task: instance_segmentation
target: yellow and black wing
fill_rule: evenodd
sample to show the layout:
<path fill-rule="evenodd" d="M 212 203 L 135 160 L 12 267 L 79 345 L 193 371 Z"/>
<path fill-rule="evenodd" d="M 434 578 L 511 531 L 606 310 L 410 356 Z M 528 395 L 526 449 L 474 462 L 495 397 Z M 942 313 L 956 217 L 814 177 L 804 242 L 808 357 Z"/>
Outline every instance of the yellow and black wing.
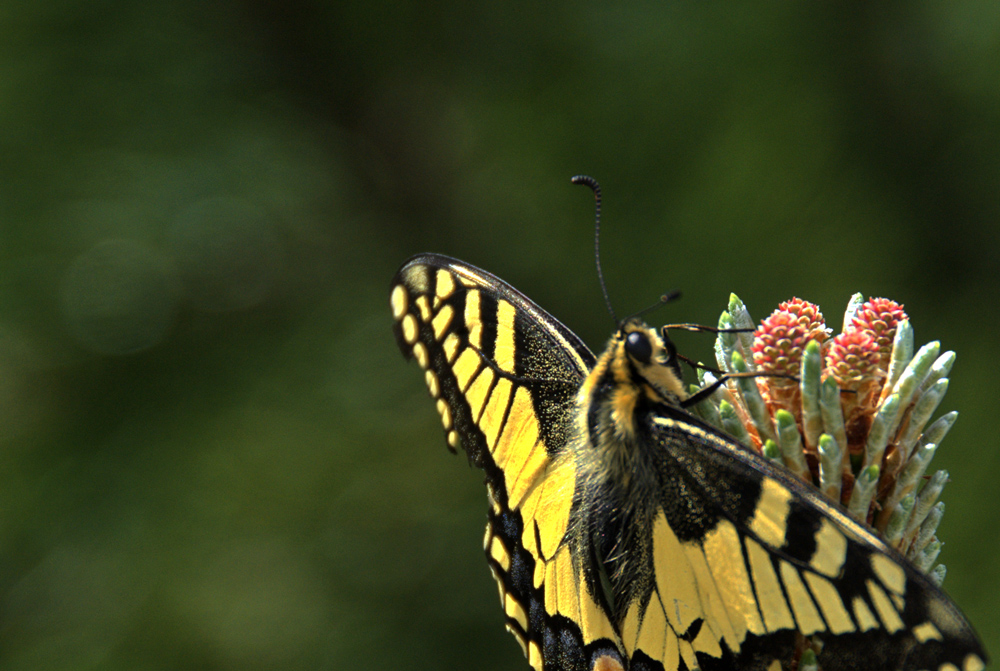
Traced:
<path fill-rule="evenodd" d="M 970 625 L 948 597 L 902 556 L 807 485 L 682 410 L 663 406 L 649 416 L 648 441 L 656 446 L 657 459 L 650 466 L 659 485 L 647 516 L 634 515 L 626 521 L 641 538 L 633 544 L 643 559 L 618 579 L 612 571 L 612 591 L 628 595 L 612 620 L 618 623 L 626 664 L 629 669 L 793 669 L 806 644 L 816 652 L 820 669 L 982 671 L 986 656 Z M 635 511 L 634 503 L 615 501 L 611 489 L 603 506 Z M 606 531 L 612 537 L 623 537 L 612 518 Z"/>
<path fill-rule="evenodd" d="M 445 428 L 447 445 L 454 450 L 461 442 L 471 461 L 485 470 L 490 503 L 484 546 L 500 591 L 508 629 L 520 643 L 533 669 L 589 669 L 607 653 L 620 654 L 620 641 L 608 617 L 609 608 L 584 585 L 599 579 L 587 564 L 572 556 L 566 538 L 577 488 L 575 464 L 569 456 L 576 393 L 594 363 L 594 356 L 572 332 L 506 283 L 480 269 L 443 256 L 427 254 L 409 259 L 393 279 L 391 298 L 397 340 L 404 353 L 418 361 Z"/>
<path fill-rule="evenodd" d="M 621 345 L 626 333 L 621 329 L 598 361 L 573 333 L 510 286 L 486 272 L 447 257 L 423 254 L 406 262 L 393 280 L 391 302 L 397 339 L 404 354 L 417 359 L 441 418 L 450 449 L 462 446 L 472 462 L 485 470 L 490 506 L 484 546 L 510 630 L 536 671 L 667 671 L 691 669 L 794 669 L 806 645 L 816 652 L 820 669 L 982 671 L 986 657 L 969 624 L 945 594 L 898 554 L 807 485 L 684 411 L 676 400 L 653 393 L 629 394 L 623 387 L 649 388 Z M 632 470 L 592 469 L 604 436 L 624 435 Z"/>

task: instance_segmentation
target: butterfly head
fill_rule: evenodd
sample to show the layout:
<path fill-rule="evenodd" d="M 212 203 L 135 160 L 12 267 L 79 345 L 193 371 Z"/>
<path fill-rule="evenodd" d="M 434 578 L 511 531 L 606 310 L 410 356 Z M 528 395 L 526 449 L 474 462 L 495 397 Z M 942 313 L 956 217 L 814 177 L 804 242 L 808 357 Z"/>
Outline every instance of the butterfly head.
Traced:
<path fill-rule="evenodd" d="M 638 391 L 654 402 L 665 402 L 676 405 L 688 397 L 682 382 L 682 374 L 676 350 L 665 329 L 658 331 L 638 320 L 631 320 L 624 322 L 612 342 L 618 343 L 615 366 L 620 369 L 623 384 L 627 374 L 630 383 L 636 387 Z"/>
<path fill-rule="evenodd" d="M 680 366 L 675 347 L 665 332 L 655 330 L 638 319 L 629 319 L 622 323 L 581 388 L 578 403 L 584 411 L 579 416 L 586 419 L 586 433 L 594 445 L 622 444 L 634 440 L 639 427 L 639 415 L 645 410 L 664 403 L 677 406 L 688 396 L 682 382 Z"/>

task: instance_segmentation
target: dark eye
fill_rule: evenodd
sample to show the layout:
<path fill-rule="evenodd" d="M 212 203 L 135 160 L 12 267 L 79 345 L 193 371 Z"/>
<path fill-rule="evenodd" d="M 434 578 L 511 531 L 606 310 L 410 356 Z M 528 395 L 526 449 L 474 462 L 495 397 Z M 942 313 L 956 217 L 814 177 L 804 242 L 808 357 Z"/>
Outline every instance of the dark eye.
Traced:
<path fill-rule="evenodd" d="M 626 350 L 630 356 L 644 364 L 650 363 L 652 352 L 652 347 L 648 338 L 640 332 L 635 331 L 628 334 L 626 338 L 625 345 Z"/>

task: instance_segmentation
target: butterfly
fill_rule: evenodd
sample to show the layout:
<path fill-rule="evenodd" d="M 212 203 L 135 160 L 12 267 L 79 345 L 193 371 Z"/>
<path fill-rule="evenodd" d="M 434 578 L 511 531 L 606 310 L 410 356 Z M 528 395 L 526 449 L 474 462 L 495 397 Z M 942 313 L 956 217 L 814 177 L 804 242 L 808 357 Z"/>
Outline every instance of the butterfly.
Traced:
<path fill-rule="evenodd" d="M 987 658 L 970 624 L 942 590 L 876 535 L 812 487 L 683 409 L 686 398 L 677 353 L 668 336 L 637 319 L 625 319 L 596 358 L 574 333 L 510 285 L 479 268 L 445 256 L 424 253 L 407 260 L 392 280 L 391 301 L 395 336 L 404 355 L 417 360 L 442 423 L 449 450 L 463 449 L 472 463 L 484 471 L 489 504 L 484 547 L 509 629 L 535 671 L 636 671 L 797 668 L 805 644 L 814 650 L 819 669 L 981 671 Z"/>

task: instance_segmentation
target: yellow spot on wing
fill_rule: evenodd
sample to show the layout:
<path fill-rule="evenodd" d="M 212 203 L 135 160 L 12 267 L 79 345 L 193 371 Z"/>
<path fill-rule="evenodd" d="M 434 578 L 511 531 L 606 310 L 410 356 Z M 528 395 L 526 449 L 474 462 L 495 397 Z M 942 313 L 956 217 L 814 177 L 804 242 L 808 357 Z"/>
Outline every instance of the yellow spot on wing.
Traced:
<path fill-rule="evenodd" d="M 449 364 L 453 362 L 458 351 L 461 341 L 459 337 L 456 333 L 452 332 L 445 339 L 442 346 Z"/>
<path fill-rule="evenodd" d="M 480 292 L 477 290 L 471 290 L 466 293 L 464 316 L 467 327 L 469 331 L 469 342 L 475 349 L 481 349 L 482 324 L 480 310 Z"/>
<path fill-rule="evenodd" d="M 391 293 L 390 302 L 393 316 L 397 321 L 406 313 L 408 305 L 408 296 L 405 288 L 401 285 L 395 285 Z"/>
<path fill-rule="evenodd" d="M 413 348 L 413 354 L 422 369 L 427 369 L 429 364 L 429 359 L 428 352 L 425 346 L 422 342 L 417 342 Z"/>
<path fill-rule="evenodd" d="M 435 335 L 435 339 L 440 340 L 443 338 L 446 331 L 451 324 L 454 315 L 454 311 L 451 305 L 446 304 L 442 308 L 434 317 L 431 323 Z"/>
<path fill-rule="evenodd" d="M 890 591 L 889 596 L 892 601 L 896 606 L 898 610 L 902 611 L 905 610 L 905 604 L 904 599 L 900 596 Z"/>
<path fill-rule="evenodd" d="M 528 661 L 530 666 L 537 671 L 543 671 L 543 663 L 541 650 L 537 642 L 533 640 L 529 641 L 528 654 Z"/>
<path fill-rule="evenodd" d="M 834 523 L 827 518 L 823 518 L 820 527 L 815 536 L 816 549 L 810 561 L 810 566 L 819 572 L 831 577 L 836 577 L 840 572 L 846 556 L 847 544 L 847 539 L 838 529 Z"/>
<path fill-rule="evenodd" d="M 884 591 L 873 581 L 869 578 L 866 582 L 871 600 L 882 622 L 883 626 L 888 633 L 893 633 L 903 628 L 904 625 L 900 616 Z"/>
<path fill-rule="evenodd" d="M 477 421 L 481 413 L 488 394 L 494 379 L 494 374 L 492 370 L 488 368 L 483 368 L 470 386 L 466 393 L 466 399 L 470 407 L 470 411 L 473 419 Z"/>
<path fill-rule="evenodd" d="M 428 297 L 425 295 L 419 295 L 414 301 L 420 312 L 421 319 L 424 323 L 430 321 L 432 313 L 431 310 Z"/>
<path fill-rule="evenodd" d="M 452 419 L 450 409 L 447 404 L 443 399 L 438 399 L 436 405 L 438 411 L 444 428 L 447 430 L 452 428 Z"/>
<path fill-rule="evenodd" d="M 966 657 L 963 663 L 963 671 L 981 671 L 985 668 L 985 664 L 979 656 L 973 653 L 969 653 Z"/>
<path fill-rule="evenodd" d="M 860 631 L 865 631 L 880 627 L 879 623 L 861 596 L 855 596 L 852 602 L 852 606 L 857 623 Z"/>
<path fill-rule="evenodd" d="M 873 571 L 887 588 L 898 595 L 903 595 L 905 592 L 905 582 L 906 578 L 904 569 L 898 564 L 887 556 L 879 554 L 873 554 L 870 559 Z"/>
<path fill-rule="evenodd" d="M 506 591 L 503 582 L 503 578 L 491 565 L 490 567 L 491 573 L 494 579 L 497 583 L 499 598 L 501 607 L 503 607 L 505 600 Z"/>
<path fill-rule="evenodd" d="M 493 536 L 490 542 L 489 551 L 490 549 L 490 555 L 501 567 L 506 573 L 510 568 L 510 556 L 501 539 L 497 536 Z"/>
<path fill-rule="evenodd" d="M 468 383 L 481 365 L 482 361 L 478 353 L 473 348 L 465 348 L 459 356 L 453 367 L 453 371 L 460 390 L 464 391 Z"/>
<path fill-rule="evenodd" d="M 517 621 L 523 631 L 527 631 L 527 616 L 523 607 L 511 594 L 507 593 L 505 599 L 504 610 L 509 617 Z"/>
<path fill-rule="evenodd" d="M 728 610 L 737 637 L 741 642 L 747 631 L 756 634 L 764 634 L 765 630 L 743 558 L 742 546 L 739 535 L 734 525 L 724 518 L 707 534 L 702 543 L 706 557 L 723 602 Z"/>
<path fill-rule="evenodd" d="M 542 475 L 549 461 L 543 441 L 539 440 L 530 449 L 515 453 L 509 461 L 504 473 L 508 492 L 509 504 L 511 508 L 518 508 L 532 486 Z"/>
<path fill-rule="evenodd" d="M 503 300 L 499 300 L 497 310 L 497 332 L 494 353 L 495 362 L 500 369 L 507 372 L 514 373 L 515 349 L 515 309 L 512 304 Z"/>
<path fill-rule="evenodd" d="M 579 625 L 584 644 L 588 644 L 600 638 L 616 641 L 615 632 L 606 614 L 593 599 L 584 585 L 584 579 L 575 573 L 572 559 L 568 547 L 563 546 L 546 568 L 545 593 L 545 609 L 550 615 L 560 613 Z"/>
<path fill-rule="evenodd" d="M 805 579 L 818 603 L 827 623 L 829 630 L 834 634 L 840 634 L 853 631 L 855 627 L 838 592 L 833 584 L 826 579 L 816 574 L 805 572 Z"/>
<path fill-rule="evenodd" d="M 425 381 L 431 396 L 437 399 L 440 395 L 440 388 L 437 376 L 436 375 L 433 370 L 429 369 L 425 371 Z"/>
<path fill-rule="evenodd" d="M 653 522 L 653 561 L 657 587 L 668 620 L 675 631 L 685 632 L 695 620 L 704 616 L 701 606 L 694 575 L 680 543 L 666 519 L 664 514 L 661 510 Z"/>
<path fill-rule="evenodd" d="M 401 321 L 401 327 L 404 341 L 412 345 L 417 340 L 418 334 L 418 327 L 416 319 L 412 314 L 406 314 Z"/>
<path fill-rule="evenodd" d="M 436 274 L 436 283 L 435 292 L 437 297 L 443 300 L 451 296 L 455 288 L 454 278 L 450 272 L 443 269 L 439 269 Z"/>
<path fill-rule="evenodd" d="M 800 631 L 805 635 L 809 635 L 818 631 L 825 629 L 825 625 L 816 609 L 808 592 L 800 577 L 797 569 L 786 561 L 782 560 L 780 564 L 780 573 Z"/>
<path fill-rule="evenodd" d="M 943 640 L 943 637 L 936 627 L 930 622 L 926 622 L 913 628 L 913 633 L 915 637 L 920 643 L 924 643 L 930 640 Z"/>
<path fill-rule="evenodd" d="M 519 387 L 515 392 L 508 414 L 508 419 L 497 441 L 493 454 L 494 461 L 501 469 L 506 470 L 506 465 L 512 455 L 529 449 L 539 440 L 539 426 L 535 416 L 529 392 L 523 387 Z"/>
<path fill-rule="evenodd" d="M 752 519 L 749 526 L 750 530 L 765 543 L 778 549 L 784 544 L 787 518 L 789 511 L 789 503 L 791 499 L 791 492 L 775 480 L 766 478 L 762 482 L 761 493 Z"/>
<path fill-rule="evenodd" d="M 765 549 L 754 540 L 749 538 L 745 540 L 756 592 L 764 622 L 768 631 L 774 631 L 793 628 L 795 623 L 775 572 L 771 558 Z"/>

